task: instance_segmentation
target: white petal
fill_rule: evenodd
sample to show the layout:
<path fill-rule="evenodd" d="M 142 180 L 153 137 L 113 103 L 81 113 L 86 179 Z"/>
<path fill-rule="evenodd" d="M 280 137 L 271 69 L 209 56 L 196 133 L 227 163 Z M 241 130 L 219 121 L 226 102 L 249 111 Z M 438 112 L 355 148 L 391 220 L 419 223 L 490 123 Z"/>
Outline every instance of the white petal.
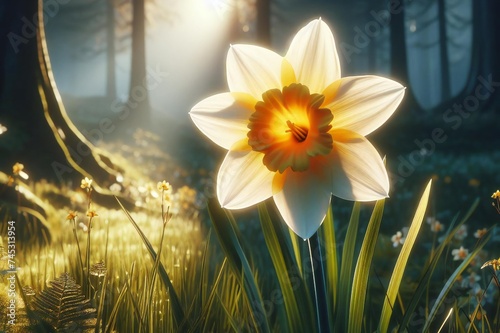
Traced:
<path fill-rule="evenodd" d="M 329 96 L 325 96 L 325 102 L 323 106 L 330 109 L 334 115 L 334 119 L 332 123 L 334 128 L 344 128 L 358 133 L 362 135 L 367 135 L 382 125 L 394 112 L 400 103 L 404 95 L 405 88 L 400 84 L 392 80 L 377 76 L 355 76 L 342 78 L 340 86 L 333 100 L 329 101 Z"/>
<path fill-rule="evenodd" d="M 296 77 L 298 82 L 308 86 L 312 93 L 321 93 L 327 86 L 341 77 L 341 72 L 338 54 L 336 50 L 334 38 L 330 29 L 326 23 L 319 19 L 311 22 L 297 33 L 293 39 L 285 58 L 291 63 L 295 71 Z"/>
<path fill-rule="evenodd" d="M 272 182 L 275 173 L 268 170 L 262 162 L 263 154 L 253 151 L 229 151 L 224 160 L 218 174 L 217 185 L 217 195 L 222 207 L 230 209 L 239 209 L 248 207 L 263 201 L 272 196 Z"/>
<path fill-rule="evenodd" d="M 330 185 L 315 173 L 310 170 L 305 172 L 287 172 L 285 182 L 282 191 L 274 195 L 274 200 L 283 218 L 289 227 L 299 236 L 304 239 L 311 237 L 321 225 L 326 215 L 331 199 Z"/>
<path fill-rule="evenodd" d="M 332 131 L 334 146 L 331 156 L 333 179 L 333 195 L 347 200 L 360 201 L 373 201 L 388 197 L 389 187 L 389 181 L 387 172 L 383 162 L 379 154 L 369 141 L 364 137 L 353 132 L 345 130 Z"/>
<path fill-rule="evenodd" d="M 247 134 L 249 130 L 247 126 L 250 116 L 254 110 L 249 108 L 248 104 L 244 98 L 236 99 L 234 94 L 228 93 L 223 93 L 206 98 L 191 108 L 190 115 L 193 121 L 200 130 L 202 132 L 213 141 L 220 146 L 229 150 L 234 143 L 247 138 Z M 252 97 L 248 96 L 248 99 L 254 100 Z"/>
<path fill-rule="evenodd" d="M 283 58 L 279 55 L 272 51 L 258 46 L 239 44 L 241 45 L 232 45 L 228 52 L 226 65 L 228 85 L 231 92 L 242 92 L 251 94 L 255 98 L 261 101 L 263 92 L 275 88 L 281 89 L 281 68 Z"/>

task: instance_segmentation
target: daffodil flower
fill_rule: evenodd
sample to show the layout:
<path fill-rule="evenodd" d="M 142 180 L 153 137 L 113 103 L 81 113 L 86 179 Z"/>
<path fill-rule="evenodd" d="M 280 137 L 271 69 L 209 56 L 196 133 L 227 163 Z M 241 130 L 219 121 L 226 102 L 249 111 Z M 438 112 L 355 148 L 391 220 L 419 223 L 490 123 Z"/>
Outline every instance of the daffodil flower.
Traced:
<path fill-rule="evenodd" d="M 388 175 L 380 155 L 365 136 L 381 126 L 394 112 L 404 95 L 404 87 L 395 81 L 376 76 L 354 76 L 341 78 L 340 65 L 332 33 L 326 23 L 319 19 L 311 22 L 297 33 L 284 57 L 264 48 L 250 45 L 232 45 L 228 51 L 226 68 L 229 91 L 206 98 L 194 106 L 189 114 L 199 129 L 214 142 L 228 151 L 219 171 L 217 181 L 217 196 L 223 208 L 240 209 L 248 207 L 272 197 L 284 220 L 295 233 L 305 239 L 313 235 L 322 223 L 330 203 L 332 194 L 343 199 L 358 201 L 372 201 L 387 197 L 389 190 Z"/>

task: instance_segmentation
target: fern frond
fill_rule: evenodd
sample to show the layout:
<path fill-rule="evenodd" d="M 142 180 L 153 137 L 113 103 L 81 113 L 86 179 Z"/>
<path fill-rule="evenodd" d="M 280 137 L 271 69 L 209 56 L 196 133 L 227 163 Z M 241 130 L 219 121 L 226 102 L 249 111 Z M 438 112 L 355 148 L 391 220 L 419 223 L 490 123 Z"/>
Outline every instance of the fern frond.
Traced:
<path fill-rule="evenodd" d="M 58 332 L 65 332 L 78 327 L 82 332 L 93 332 L 96 324 L 96 310 L 82 293 L 81 288 L 71 276 L 67 273 L 63 273 L 60 277 L 50 282 L 51 286 L 35 296 L 32 302 L 33 307 L 38 319 Z"/>

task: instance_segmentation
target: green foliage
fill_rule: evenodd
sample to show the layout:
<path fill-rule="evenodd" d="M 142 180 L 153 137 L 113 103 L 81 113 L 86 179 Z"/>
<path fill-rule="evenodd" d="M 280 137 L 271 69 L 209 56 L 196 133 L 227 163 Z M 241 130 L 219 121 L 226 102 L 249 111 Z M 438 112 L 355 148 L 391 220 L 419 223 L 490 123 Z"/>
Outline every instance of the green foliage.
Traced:
<path fill-rule="evenodd" d="M 246 255 L 243 250 L 242 241 L 242 236 L 237 228 L 235 220 L 230 213 L 221 211 L 219 204 L 214 200 L 209 201 L 209 212 L 214 228 L 232 271 L 236 276 L 238 284 L 244 291 L 243 296 L 252 315 L 251 317 L 252 323 L 245 323 L 251 325 L 250 329 L 257 329 L 262 332 L 270 332 L 266 311 L 264 308 L 262 296 L 258 286 L 257 280 L 251 268 Z M 238 321 L 232 320 L 233 325 Z"/>
<path fill-rule="evenodd" d="M 280 220 L 276 218 L 271 218 L 267 209 L 264 204 L 259 204 L 259 212 L 262 229 L 267 247 L 271 257 L 280 288 L 273 291 L 271 297 L 282 298 L 286 315 L 283 321 L 287 323 L 287 332 L 304 332 L 315 327 L 315 322 L 314 311 L 309 295 L 305 286 L 305 282 L 300 275 L 296 274 L 293 279 L 289 277 L 297 271 L 297 261 L 290 246 L 290 234 L 286 233 Z"/>
<path fill-rule="evenodd" d="M 207 204 L 212 227 L 208 231 L 198 230 L 202 238 L 184 238 L 175 233 L 180 224 L 155 224 L 154 219 L 137 220 L 136 213 L 121 209 L 128 222 L 115 218 L 115 224 L 103 226 L 100 220 L 95 221 L 89 253 L 85 243 L 78 243 L 78 230 L 69 231 L 62 247 L 40 248 L 18 254 L 26 269 L 19 272 L 20 281 L 42 291 L 31 303 L 47 329 L 57 331 L 82 319 L 89 331 L 110 333 L 116 330 L 126 332 L 233 332 L 248 331 L 271 332 L 321 332 L 349 332 L 424 332 L 467 331 L 495 332 L 497 323 L 474 297 L 457 295 L 458 281 L 479 255 L 491 236 L 491 231 L 481 238 L 463 261 L 450 260 L 450 252 L 459 245 L 455 237 L 477 206 L 477 201 L 461 220 L 456 216 L 448 230 L 438 242 L 426 242 L 423 223 L 430 193 L 430 181 L 420 199 L 402 247 L 394 248 L 380 232 L 384 208 L 391 202 L 382 200 L 376 203 L 370 215 L 366 204 L 354 203 L 350 218 L 345 221 L 334 219 L 331 208 L 317 234 L 306 243 L 287 228 L 271 202 L 258 205 L 261 239 L 250 238 L 229 212 L 222 209 L 215 199 Z M 88 253 L 88 259 L 105 261 L 107 272 L 102 277 L 89 276 L 82 264 L 82 253 Z M 75 307 L 57 308 L 64 298 L 87 310 L 79 317 L 73 312 Z M 391 256 L 382 275 L 375 263 L 387 254 Z M 84 297 L 76 282 L 91 291 L 91 298 Z M 420 246 L 420 254 L 427 250 L 428 256 L 414 257 L 415 248 Z M 470 325 L 469 315 L 481 317 L 480 321 Z M 179 244 L 187 244 L 188 252 L 179 253 Z M 346 226 L 346 233 L 338 232 L 338 226 Z M 415 313 L 419 313 L 419 326 L 415 326 Z M 53 280 L 50 287 L 45 287 L 45 281 Z M 70 272 L 56 279 L 63 272 Z"/>
<path fill-rule="evenodd" d="M 437 248 L 431 250 L 429 260 L 422 262 L 423 269 L 414 294 L 408 301 L 406 311 L 403 304 L 405 300 L 400 294 L 400 288 L 405 277 L 412 250 L 416 245 L 428 205 L 431 186 L 429 181 L 424 191 L 418 205 L 388 283 L 384 298 L 377 302 L 380 307 L 366 309 L 372 288 L 370 276 L 382 218 L 385 199 L 375 203 L 360 249 L 357 238 L 360 222 L 361 204 L 355 202 L 343 244 L 340 266 L 336 250 L 337 246 L 333 217 L 330 210 L 318 233 L 321 240 L 310 253 L 309 263 L 320 261 L 320 265 L 305 265 L 303 244 L 292 234 L 287 232 L 280 218 L 264 204 L 259 205 L 259 214 L 263 236 L 274 267 L 275 287 L 273 293 L 281 295 L 282 306 L 272 303 L 277 309 L 276 322 L 269 321 L 269 326 L 288 332 L 318 331 L 314 316 L 329 318 L 329 327 L 322 327 L 322 331 L 345 332 L 371 332 L 378 326 L 378 332 L 388 332 L 391 323 L 397 320 L 399 329 L 403 331 L 409 324 L 409 320 L 425 293 L 432 293 L 430 280 L 439 264 L 445 257 L 445 249 L 451 246 L 454 235 L 470 216 L 477 203 L 466 213 L 464 218 L 447 234 Z M 438 310 L 461 274 L 488 241 L 488 236 L 481 239 L 468 257 L 461 263 L 442 288 L 429 314 L 425 319 L 424 332 L 428 332 Z M 226 256 L 239 265 L 245 256 L 243 238 L 239 233 L 236 224 L 231 216 L 225 230 L 226 236 L 219 237 Z M 328 301 L 326 307 L 317 308 L 311 304 L 315 291 L 322 292 Z M 326 276 L 326 288 L 322 290 L 313 284 L 320 280 L 312 281 L 311 269 L 316 276 Z M 456 328 L 465 327 L 463 321 L 454 318 Z M 402 313 L 391 321 L 395 306 Z M 212 214 L 212 221 L 221 230 L 220 215 L 216 222 Z M 269 302 L 264 299 L 262 305 L 269 309 Z M 455 305 L 454 310 L 457 314 L 461 310 Z M 380 320 L 374 319 L 378 312 Z M 237 274 L 242 274 L 239 268 Z M 240 326 L 234 326 L 235 331 Z M 234 248 L 238 243 L 239 249 Z M 326 254 L 323 259 L 321 253 Z"/>
<path fill-rule="evenodd" d="M 429 197 L 431 186 L 431 180 L 427 186 L 420 200 L 412 222 L 404 243 L 394 268 L 387 290 L 387 295 L 385 299 L 379 324 L 379 331 L 383 332 L 387 331 L 392 313 L 393 305 L 396 299 L 396 298 L 411 251 L 414 245 L 421 226 L 424 219 Z"/>
<path fill-rule="evenodd" d="M 381 222 L 385 200 L 379 200 L 376 204 L 369 222 L 354 271 L 353 281 L 349 306 L 348 332 L 361 332 L 363 322 L 360 318 L 364 318 L 365 302 L 368 291 L 368 279 L 370 275 L 370 269 Z"/>
<path fill-rule="evenodd" d="M 490 238 L 492 234 L 490 234 L 480 239 L 474 250 L 467 256 L 448 279 L 443 287 L 436 300 L 431 310 L 424 326 L 423 331 L 428 331 L 431 324 L 434 320 L 438 311 L 443 304 L 454 283 L 458 278 L 464 271 L 468 266 L 472 260 L 477 254 L 484 246 Z"/>
<path fill-rule="evenodd" d="M 182 307 L 179 299 L 169 277 L 167 272 L 161 262 L 157 258 L 157 254 L 152 245 L 141 229 L 119 200 L 117 199 L 118 202 L 125 213 L 127 217 L 134 227 L 140 236 L 148 251 L 155 263 L 155 266 L 160 276 L 161 280 L 169 292 L 169 298 L 172 305 L 172 312 L 178 326 L 179 325 L 186 322 L 185 320 L 184 311 Z"/>
<path fill-rule="evenodd" d="M 350 300 L 352 287 L 352 278 L 355 260 L 355 256 L 356 238 L 358 231 L 361 203 L 355 202 L 353 207 L 343 247 L 340 274 L 339 278 L 337 302 L 334 327 L 335 327 L 335 331 L 341 332 L 346 330 L 346 325 L 349 319 L 348 305 Z"/>
<path fill-rule="evenodd" d="M 37 319 L 42 322 L 44 326 L 49 326 L 54 332 L 62 332 L 71 331 L 76 328 L 80 329 L 84 332 L 93 332 L 96 326 L 96 309 L 92 307 L 90 300 L 86 299 L 82 293 L 81 288 L 69 274 L 65 273 L 58 278 L 50 282 L 50 287 L 44 290 L 33 299 L 32 303 Z"/>

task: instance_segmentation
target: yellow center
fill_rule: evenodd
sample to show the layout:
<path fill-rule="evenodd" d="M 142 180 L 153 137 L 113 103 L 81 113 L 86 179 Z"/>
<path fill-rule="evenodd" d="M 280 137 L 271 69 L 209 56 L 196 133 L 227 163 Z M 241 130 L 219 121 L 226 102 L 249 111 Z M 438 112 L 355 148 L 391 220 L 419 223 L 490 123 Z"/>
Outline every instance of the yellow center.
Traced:
<path fill-rule="evenodd" d="M 255 104 L 255 111 L 250 117 L 248 127 L 250 129 L 248 133 L 249 143 L 253 150 L 264 153 L 263 162 L 269 170 L 283 172 L 288 168 L 294 171 L 304 171 L 309 168 L 311 159 L 320 155 L 327 155 L 333 149 L 333 141 L 329 132 L 333 116 L 329 109 L 321 107 L 325 97 L 320 94 L 310 94 L 309 89 L 301 84 L 293 83 L 281 90 L 277 89 L 268 90 L 262 95 L 263 99 Z"/>

